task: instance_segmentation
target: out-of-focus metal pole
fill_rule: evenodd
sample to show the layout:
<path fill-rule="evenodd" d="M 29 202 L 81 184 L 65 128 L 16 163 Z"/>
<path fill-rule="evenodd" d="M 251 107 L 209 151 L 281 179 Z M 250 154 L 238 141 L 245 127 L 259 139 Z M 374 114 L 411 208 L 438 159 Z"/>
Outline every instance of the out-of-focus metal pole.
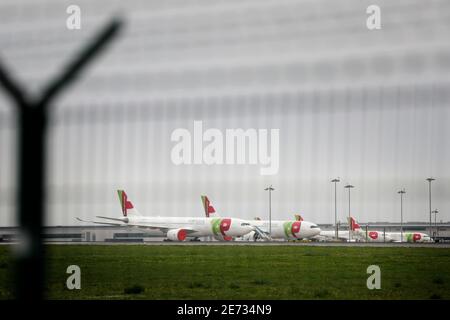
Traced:
<path fill-rule="evenodd" d="M 21 241 L 17 251 L 16 271 L 16 297 L 22 300 L 33 301 L 40 300 L 45 296 L 43 291 L 45 275 L 44 264 L 44 247 L 42 241 L 42 224 L 45 212 L 45 197 L 46 176 L 45 167 L 47 118 L 52 102 L 63 89 L 73 82 L 83 69 L 105 46 L 116 35 L 122 24 L 119 19 L 113 19 L 73 61 L 65 68 L 60 77 L 55 78 L 43 91 L 42 95 L 36 99 L 30 99 L 22 88 L 10 75 L 0 60 L 0 83 L 17 107 L 18 115 L 18 173 L 17 208 L 21 230 Z"/>
<path fill-rule="evenodd" d="M 338 238 L 338 234 L 337 217 L 337 183 L 341 181 L 340 180 L 339 178 L 336 178 L 330 181 L 333 183 L 334 183 L 334 188 L 335 198 L 334 196 L 335 204 L 335 235 L 336 241 Z"/>
<path fill-rule="evenodd" d="M 400 194 L 401 205 L 400 207 L 401 229 L 401 242 L 403 242 L 403 196 L 406 192 L 405 189 L 403 189 L 397 192 Z"/>
<path fill-rule="evenodd" d="M 355 186 L 348 184 L 343 188 L 347 188 L 348 190 L 348 197 L 349 211 L 349 215 L 348 219 L 349 223 L 349 243 L 351 240 L 351 231 L 352 233 L 351 226 L 351 216 L 350 203 L 351 205 L 350 198 L 350 192 L 351 188 L 355 188 L 353 187 Z"/>

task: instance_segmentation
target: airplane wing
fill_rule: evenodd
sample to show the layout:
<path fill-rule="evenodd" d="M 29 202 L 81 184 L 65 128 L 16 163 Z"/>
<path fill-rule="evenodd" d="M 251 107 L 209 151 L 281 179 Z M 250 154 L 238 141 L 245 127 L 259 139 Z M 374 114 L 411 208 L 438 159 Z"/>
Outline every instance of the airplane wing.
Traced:
<path fill-rule="evenodd" d="M 125 222 L 125 223 L 128 222 L 128 218 L 124 217 L 125 218 L 114 218 L 102 216 L 95 216 L 98 218 L 106 219 L 111 220 Z"/>
<path fill-rule="evenodd" d="M 148 224 L 142 225 L 144 224 L 129 224 L 129 223 L 124 226 L 136 227 L 144 229 L 159 230 L 165 233 L 166 233 L 170 230 L 175 229 L 181 229 L 185 230 L 188 235 L 194 233 L 198 231 L 199 230 L 197 230 L 190 228 L 181 227 L 177 228 L 165 225 Z"/>
<path fill-rule="evenodd" d="M 112 223 L 108 223 L 104 222 L 103 224 L 115 225 L 129 227 L 136 227 L 146 229 L 152 229 L 152 230 L 156 229 L 161 231 L 165 233 L 172 229 L 179 229 L 168 225 L 162 224 L 137 224 L 127 223 L 129 219 L 123 218 L 115 218 L 100 216 L 95 216 L 102 219 L 104 219 L 116 221 L 120 221 L 124 222 L 122 224 Z M 185 230 L 186 231 L 188 235 L 196 232 L 199 230 L 195 230 L 195 229 L 182 227 L 181 229 Z M 89 222 L 98 223 L 102 224 L 102 222 L 89 221 Z"/>
<path fill-rule="evenodd" d="M 336 239 L 335 236 L 336 235 L 328 235 L 320 234 L 313 237 L 312 238 L 314 239 L 326 241 L 331 241 Z M 338 236 L 338 238 L 337 239 L 341 241 L 348 241 L 348 236 Z"/>
<path fill-rule="evenodd" d="M 103 222 L 99 221 L 89 220 L 84 220 L 80 218 L 77 217 L 76 219 L 79 221 L 84 222 L 99 224 L 107 225 L 120 226 L 126 226 L 122 223 L 123 224 L 115 223 Z"/>

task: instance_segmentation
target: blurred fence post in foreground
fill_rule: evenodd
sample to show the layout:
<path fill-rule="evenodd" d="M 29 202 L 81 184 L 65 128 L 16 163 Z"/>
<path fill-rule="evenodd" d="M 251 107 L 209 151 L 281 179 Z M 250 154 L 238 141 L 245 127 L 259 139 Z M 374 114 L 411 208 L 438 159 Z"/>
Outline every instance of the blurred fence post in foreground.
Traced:
<path fill-rule="evenodd" d="M 113 19 L 75 58 L 63 71 L 60 76 L 55 78 L 43 91 L 42 95 L 36 99 L 30 99 L 23 88 L 11 77 L 4 65 L 0 62 L 0 83 L 16 105 L 18 116 L 18 177 L 17 203 L 19 218 L 19 226 L 21 230 L 21 242 L 18 249 L 17 262 L 15 270 L 16 276 L 16 298 L 23 300 L 34 301 L 43 299 L 45 273 L 44 266 L 45 258 L 42 240 L 42 227 L 45 211 L 44 207 L 46 178 L 45 166 L 46 152 L 46 132 L 48 115 L 53 100 L 67 86 L 75 80 L 77 76 L 90 61 L 105 48 L 106 44 L 111 41 L 123 25 L 120 19 Z"/>

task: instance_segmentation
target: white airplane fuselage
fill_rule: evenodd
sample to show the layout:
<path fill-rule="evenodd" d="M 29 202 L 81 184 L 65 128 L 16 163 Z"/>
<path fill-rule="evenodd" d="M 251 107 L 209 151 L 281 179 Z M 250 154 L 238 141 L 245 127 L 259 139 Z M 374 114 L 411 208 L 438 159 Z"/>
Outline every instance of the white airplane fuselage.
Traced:
<path fill-rule="evenodd" d="M 415 242 L 419 243 L 428 242 L 432 242 L 432 241 L 431 237 L 427 234 L 419 232 L 403 232 L 403 236 L 401 232 L 386 232 L 386 235 L 395 242 Z"/>
<path fill-rule="evenodd" d="M 271 229 L 270 236 L 273 239 L 278 239 L 293 240 L 310 238 L 320 233 L 320 228 L 315 224 L 310 222 L 304 221 L 294 221 L 272 220 L 271 225 L 268 220 L 253 220 L 248 222 L 257 227 L 268 235 Z M 254 232 L 245 236 L 243 240 L 250 240 L 253 238 Z"/>
<path fill-rule="evenodd" d="M 383 232 L 372 230 L 367 230 L 359 225 L 353 217 L 348 217 L 350 230 L 338 231 L 338 239 L 342 241 L 349 241 L 350 238 L 352 241 L 373 242 L 431 242 L 432 240 L 428 234 L 417 232 L 403 232 L 403 236 L 401 232 Z M 336 238 L 335 230 L 329 230 L 325 231 L 321 231 L 320 235 L 314 237 L 315 239 L 329 241 Z"/>
<path fill-rule="evenodd" d="M 358 229 L 360 230 L 355 231 L 361 239 L 362 241 L 373 242 L 432 242 L 430 236 L 424 233 L 416 232 L 403 232 L 403 237 L 401 232 L 387 232 L 368 230 L 366 235 L 366 231 L 362 229 Z"/>
<path fill-rule="evenodd" d="M 212 236 L 218 239 L 222 239 L 228 237 L 236 237 L 241 236 L 253 230 L 247 221 L 241 219 L 226 217 L 217 218 L 197 217 L 159 217 L 137 216 L 129 216 L 123 218 L 124 223 L 132 227 L 136 227 L 141 229 L 158 230 L 162 236 L 167 236 L 167 232 L 161 230 L 161 226 L 165 229 L 172 230 L 183 229 L 188 230 L 196 230 L 188 233 L 187 237 L 201 237 Z"/>

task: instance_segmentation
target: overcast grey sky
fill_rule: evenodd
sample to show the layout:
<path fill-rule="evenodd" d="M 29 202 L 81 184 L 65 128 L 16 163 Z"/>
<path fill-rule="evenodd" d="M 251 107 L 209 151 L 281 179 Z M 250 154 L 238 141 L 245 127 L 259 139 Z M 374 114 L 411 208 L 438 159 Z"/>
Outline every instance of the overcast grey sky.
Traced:
<path fill-rule="evenodd" d="M 124 188 L 140 211 L 145 215 L 202 216 L 200 194 L 207 194 L 220 214 L 246 218 L 267 217 L 269 199 L 263 189 L 270 183 L 275 187 L 272 210 L 274 218 L 287 219 L 300 212 L 305 219 L 321 223 L 332 222 L 334 204 L 332 178 L 339 176 L 338 199 L 339 220 L 346 221 L 348 196 L 343 187 L 347 183 L 353 183 L 351 212 L 360 221 L 399 221 L 399 188 L 406 188 L 405 221 L 428 221 L 428 175 L 438 178 L 433 184 L 433 207 L 440 210 L 438 220 L 449 221 L 450 197 L 450 114 L 449 101 L 450 47 L 448 43 L 450 3 L 446 1 L 379 1 L 382 12 L 382 30 L 367 31 L 365 9 L 371 2 L 355 0 L 337 5 L 332 1 L 206 1 L 129 2 L 124 9 L 128 24 L 122 36 L 111 48 L 56 105 L 49 134 L 49 195 L 47 225 L 77 225 L 76 217 L 91 218 L 95 215 L 120 215 L 115 189 Z M 4 1 L 0 6 L 0 53 L 25 85 L 35 93 L 110 15 L 123 5 L 119 2 L 79 1 L 82 12 L 82 30 L 69 32 L 65 27 L 66 8 L 70 2 L 51 1 L 41 4 L 24 1 Z M 280 167 L 277 176 L 260 176 L 260 165 L 173 165 L 169 155 L 175 143 L 169 139 L 176 128 L 192 129 L 194 120 L 203 121 L 204 128 L 233 129 L 280 129 Z M 15 225 L 13 199 L 15 162 L 13 116 L 3 93 L 0 98 L 0 225 Z"/>

